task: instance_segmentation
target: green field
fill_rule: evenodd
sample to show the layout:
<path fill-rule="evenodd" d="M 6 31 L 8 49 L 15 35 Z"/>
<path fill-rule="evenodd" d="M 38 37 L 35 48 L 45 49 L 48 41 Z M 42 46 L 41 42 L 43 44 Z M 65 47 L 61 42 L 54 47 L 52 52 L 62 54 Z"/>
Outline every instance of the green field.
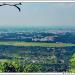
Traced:
<path fill-rule="evenodd" d="M 20 42 L 16 41 L 13 41 L 9 42 L 0 42 L 0 45 L 5 45 L 18 46 L 35 46 L 48 47 L 62 47 L 71 46 L 75 46 L 75 44 L 65 43 L 47 43 L 35 42 Z"/>

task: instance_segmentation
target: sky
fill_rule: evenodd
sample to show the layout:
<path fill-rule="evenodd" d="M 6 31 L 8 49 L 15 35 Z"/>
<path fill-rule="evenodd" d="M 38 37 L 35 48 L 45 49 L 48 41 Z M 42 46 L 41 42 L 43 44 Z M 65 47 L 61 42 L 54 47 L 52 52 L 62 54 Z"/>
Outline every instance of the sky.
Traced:
<path fill-rule="evenodd" d="M 64 25 L 69 26 L 74 26 L 75 24 L 75 3 L 63 3 L 59 2 L 61 3 L 57 3 L 53 2 L 55 3 L 51 3 L 47 2 L 49 3 L 45 3 L 41 2 L 43 3 L 38 2 L 38 3 L 36 2 L 32 3 L 34 2 L 29 3 L 31 2 L 27 3 L 22 3 L 22 5 L 18 7 L 22 8 L 21 9 L 21 12 L 18 11 L 18 9 L 12 6 L 13 7 L 9 6 L 1 6 L 0 9 L 0 26 L 66 26 Z"/>

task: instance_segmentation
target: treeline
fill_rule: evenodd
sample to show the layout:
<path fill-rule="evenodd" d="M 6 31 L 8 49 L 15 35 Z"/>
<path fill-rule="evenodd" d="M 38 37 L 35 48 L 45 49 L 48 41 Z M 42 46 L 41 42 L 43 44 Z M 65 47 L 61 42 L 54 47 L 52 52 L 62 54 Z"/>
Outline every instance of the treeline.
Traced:
<path fill-rule="evenodd" d="M 59 65 L 55 64 L 43 64 L 45 65 L 38 63 L 29 63 L 29 61 L 23 61 L 16 59 L 12 60 L 0 61 L 0 72 L 26 72 L 24 73 L 33 72 L 75 72 L 75 54 L 73 54 L 71 58 L 70 60 L 69 58 L 69 64 L 57 64 Z M 53 67 L 53 65 L 54 65 L 54 66 Z"/>
<path fill-rule="evenodd" d="M 66 72 L 67 71 L 64 66 L 66 65 L 62 64 L 58 66 L 58 64 L 56 68 L 55 66 L 57 65 L 54 66 L 50 64 L 51 65 L 45 64 L 44 65 L 39 63 L 40 64 L 34 63 L 25 63 L 23 64 L 17 60 L 12 60 L 14 61 L 8 61 L 0 62 L 0 72 Z"/>
<path fill-rule="evenodd" d="M 23 63 L 19 61 L 21 60 L 14 60 L 10 61 L 3 61 L 5 62 L 1 61 L 0 64 L 0 72 L 42 72 L 43 68 L 41 64 L 27 63 L 21 64 Z"/>

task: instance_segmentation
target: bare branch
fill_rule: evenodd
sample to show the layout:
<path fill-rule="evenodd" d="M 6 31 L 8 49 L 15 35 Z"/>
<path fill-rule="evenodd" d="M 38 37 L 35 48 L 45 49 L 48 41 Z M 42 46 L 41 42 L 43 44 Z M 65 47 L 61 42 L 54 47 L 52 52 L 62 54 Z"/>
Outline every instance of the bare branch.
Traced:
<path fill-rule="evenodd" d="M 10 4 L 5 3 L 1 4 L 0 5 L 0 6 L 4 6 L 7 5 L 16 7 L 19 11 L 20 12 L 21 11 L 20 7 L 17 6 L 19 5 L 23 5 L 20 3 L 14 4 Z"/>

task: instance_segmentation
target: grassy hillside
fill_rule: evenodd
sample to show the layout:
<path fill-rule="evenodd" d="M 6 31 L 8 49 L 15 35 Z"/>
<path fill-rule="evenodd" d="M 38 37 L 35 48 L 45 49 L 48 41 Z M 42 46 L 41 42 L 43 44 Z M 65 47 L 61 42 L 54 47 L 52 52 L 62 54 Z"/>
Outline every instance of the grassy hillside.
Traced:
<path fill-rule="evenodd" d="M 75 46 L 75 44 L 65 43 L 47 43 L 35 42 L 22 42 L 12 41 L 14 42 L 10 41 L 12 42 L 0 42 L 0 45 L 6 45 L 19 46 L 35 46 L 48 47 L 62 47 L 71 46 Z"/>

